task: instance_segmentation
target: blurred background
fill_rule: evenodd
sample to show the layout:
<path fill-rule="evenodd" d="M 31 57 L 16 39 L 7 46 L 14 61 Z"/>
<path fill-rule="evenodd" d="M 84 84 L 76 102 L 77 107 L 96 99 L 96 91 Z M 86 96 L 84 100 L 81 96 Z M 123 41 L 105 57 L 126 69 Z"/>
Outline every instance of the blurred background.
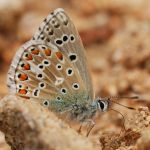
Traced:
<path fill-rule="evenodd" d="M 12 59 L 18 49 L 22 44 L 30 39 L 42 21 L 50 12 L 59 7 L 63 7 L 72 19 L 81 37 L 87 53 L 88 63 L 91 73 L 93 81 L 93 85 L 96 95 L 104 97 L 109 95 L 114 96 L 128 96 L 139 95 L 141 99 L 140 105 L 145 105 L 150 107 L 150 64 L 150 0 L 134 0 L 130 1 L 124 0 L 88 0 L 84 1 L 80 0 L 43 0 L 45 1 L 37 0 L 0 0 L 0 73 L 0 98 L 7 94 L 6 80 L 7 72 Z M 130 100 L 127 100 L 122 102 L 129 106 L 138 105 Z"/>

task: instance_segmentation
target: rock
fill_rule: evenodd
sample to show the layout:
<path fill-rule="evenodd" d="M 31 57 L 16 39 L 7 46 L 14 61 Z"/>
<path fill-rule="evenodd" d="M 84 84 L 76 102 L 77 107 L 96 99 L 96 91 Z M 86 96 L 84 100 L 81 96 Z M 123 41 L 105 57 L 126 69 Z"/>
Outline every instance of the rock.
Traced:
<path fill-rule="evenodd" d="M 11 146 L 12 150 L 65 150 L 69 149 L 74 150 L 89 150 L 94 149 L 93 145 L 92 144 L 86 137 L 82 137 L 76 132 L 72 129 L 67 126 L 64 122 L 59 119 L 51 112 L 44 108 L 39 104 L 33 101 L 25 100 L 27 99 L 17 98 L 18 97 L 12 95 L 8 95 L 0 101 L 0 129 L 5 135 L 7 143 Z"/>

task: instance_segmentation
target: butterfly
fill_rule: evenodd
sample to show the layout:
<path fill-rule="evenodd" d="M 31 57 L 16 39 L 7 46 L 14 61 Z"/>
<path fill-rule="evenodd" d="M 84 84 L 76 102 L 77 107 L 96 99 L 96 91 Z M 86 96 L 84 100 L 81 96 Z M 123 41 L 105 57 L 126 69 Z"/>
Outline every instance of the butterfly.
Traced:
<path fill-rule="evenodd" d="M 87 65 L 88 60 L 85 55 L 85 51 L 79 35 L 73 23 L 69 17 L 63 9 L 59 8 L 47 16 L 41 24 L 38 30 L 34 35 L 33 38 L 23 45 L 20 48 L 13 59 L 8 73 L 7 84 L 11 92 L 16 94 L 16 95 L 30 100 L 34 100 L 38 102 L 42 105 L 48 108 L 49 110 L 59 114 L 67 113 L 71 119 L 74 119 L 80 122 L 83 122 L 90 119 L 98 112 L 103 112 L 108 110 L 109 106 L 109 100 L 100 98 L 95 98 L 90 74 Z"/>

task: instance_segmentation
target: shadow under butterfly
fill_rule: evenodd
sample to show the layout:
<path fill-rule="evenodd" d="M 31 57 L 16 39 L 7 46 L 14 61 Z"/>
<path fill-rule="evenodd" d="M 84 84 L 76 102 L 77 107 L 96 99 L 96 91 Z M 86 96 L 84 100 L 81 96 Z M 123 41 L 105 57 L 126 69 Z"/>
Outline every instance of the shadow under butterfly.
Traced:
<path fill-rule="evenodd" d="M 70 119 L 76 120 L 80 122 L 89 122 L 90 126 L 87 132 L 87 137 L 94 125 L 92 118 L 97 112 L 103 112 L 108 111 L 111 107 L 111 103 L 117 103 L 116 101 L 112 101 L 113 98 L 95 98 L 94 95 L 91 78 L 87 66 L 87 62 L 84 48 L 81 41 L 80 37 L 73 23 L 63 9 L 59 8 L 47 16 L 41 24 L 38 30 L 35 34 L 32 39 L 23 45 L 21 47 L 17 52 L 13 60 L 9 70 L 8 75 L 7 84 L 11 92 L 17 95 L 27 99 L 34 100 L 40 103 L 46 107 L 50 110 L 56 112 L 56 114 L 60 115 L 65 113 Z M 128 97 L 131 98 L 138 98 L 136 97 Z M 128 107 L 130 109 L 134 109 L 129 107 Z"/>

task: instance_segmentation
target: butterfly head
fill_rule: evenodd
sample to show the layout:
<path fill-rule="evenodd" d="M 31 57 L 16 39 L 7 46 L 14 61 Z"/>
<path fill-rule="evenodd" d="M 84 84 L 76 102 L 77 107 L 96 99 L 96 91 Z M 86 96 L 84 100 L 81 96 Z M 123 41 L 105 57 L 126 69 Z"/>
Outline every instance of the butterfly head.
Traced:
<path fill-rule="evenodd" d="M 105 112 L 111 109 L 111 110 L 115 110 L 112 108 L 112 103 L 114 103 L 118 105 L 122 106 L 129 109 L 134 109 L 134 108 L 127 106 L 126 106 L 122 104 L 117 102 L 115 99 L 120 99 L 127 98 L 134 99 L 138 99 L 138 96 L 132 96 L 130 97 L 126 96 L 122 97 L 124 96 L 120 97 L 111 97 L 103 98 L 99 98 L 94 101 L 94 106 L 96 106 L 96 110 L 101 112 Z"/>
<path fill-rule="evenodd" d="M 97 98 L 95 102 L 97 110 L 97 111 L 104 112 L 106 112 L 109 108 L 109 99 L 107 98 L 108 99 L 104 98 L 98 98 L 98 100 Z"/>

